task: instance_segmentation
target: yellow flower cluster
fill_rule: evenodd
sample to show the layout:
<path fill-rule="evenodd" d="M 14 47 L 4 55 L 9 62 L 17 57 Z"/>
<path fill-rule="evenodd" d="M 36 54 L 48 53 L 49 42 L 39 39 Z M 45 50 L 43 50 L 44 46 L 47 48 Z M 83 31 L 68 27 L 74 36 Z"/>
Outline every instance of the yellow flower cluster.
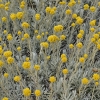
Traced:
<path fill-rule="evenodd" d="M 39 90 L 35 90 L 34 95 L 35 93 L 36 98 L 37 97 L 41 95 L 41 91 Z"/>
<path fill-rule="evenodd" d="M 7 38 L 9 41 L 13 39 L 12 35 L 10 33 L 9 35 L 8 33 Z"/>
<path fill-rule="evenodd" d="M 66 9 L 66 14 L 69 15 L 73 12 L 69 9 L 67 11 Z"/>
<path fill-rule="evenodd" d="M 56 12 L 56 7 L 51 7 L 53 8 L 49 7 L 45 7 L 47 8 L 45 10 L 47 14 L 49 14 L 54 15 Z"/>
<path fill-rule="evenodd" d="M 51 35 L 46 39 L 51 43 L 53 43 L 58 41 L 60 39 L 55 35 Z"/>
<path fill-rule="evenodd" d="M 4 64 L 4 62 L 0 60 L 0 66 L 1 68 Z"/>
<path fill-rule="evenodd" d="M 89 9 L 89 5 L 87 4 L 84 5 L 84 10 L 88 10 Z"/>
<path fill-rule="evenodd" d="M 63 27 L 64 29 L 63 25 L 56 25 L 58 26 L 54 26 L 54 30 L 55 32 L 59 32 L 63 31 Z"/>
<path fill-rule="evenodd" d="M 93 21 L 90 21 L 89 25 L 90 23 L 90 26 L 95 26 L 96 22 L 96 20 L 91 20 Z"/>
<path fill-rule="evenodd" d="M 2 17 L 2 22 L 6 22 L 7 20 L 7 18 L 6 17 Z"/>
<path fill-rule="evenodd" d="M 19 82 L 21 80 L 20 76 L 15 76 L 14 79 L 15 82 Z"/>
<path fill-rule="evenodd" d="M 3 50 L 1 46 L 0 48 L 0 54 L 4 53 L 3 52 Z"/>
<path fill-rule="evenodd" d="M 7 58 L 12 56 L 12 52 L 10 51 L 6 51 L 2 54 Z"/>
<path fill-rule="evenodd" d="M 30 25 L 26 22 L 23 22 L 22 25 L 23 28 L 29 28 Z"/>
<path fill-rule="evenodd" d="M 35 14 L 35 18 L 36 20 L 40 20 L 40 14 Z"/>
<path fill-rule="evenodd" d="M 41 47 L 48 48 L 49 46 L 48 42 L 42 42 L 40 45 Z"/>
<path fill-rule="evenodd" d="M 24 9 L 22 8 L 24 8 L 26 3 L 24 2 L 26 1 L 21 1 L 20 6 L 20 8 Z"/>
<path fill-rule="evenodd" d="M 80 17 L 77 17 L 76 20 L 76 24 L 82 25 L 80 24 L 82 24 L 84 20 Z"/>
<path fill-rule="evenodd" d="M 52 84 L 53 83 L 56 81 L 56 77 L 52 76 L 49 78 L 49 80 Z"/>
<path fill-rule="evenodd" d="M 11 13 L 10 16 L 11 20 L 14 20 L 12 21 L 16 20 L 16 14 L 15 13 Z"/>
<path fill-rule="evenodd" d="M 73 44 L 69 44 L 69 48 L 71 49 L 75 47 L 74 46 Z"/>
<path fill-rule="evenodd" d="M 96 11 L 96 7 L 92 6 L 91 5 L 90 10 L 91 12 L 95 12 Z"/>
<path fill-rule="evenodd" d="M 66 3 L 66 1 L 62 1 L 58 3 L 61 5 L 65 5 Z"/>
<path fill-rule="evenodd" d="M 28 39 L 30 37 L 28 33 L 25 33 L 23 37 L 26 39 Z"/>
<path fill-rule="evenodd" d="M 36 39 L 37 37 L 37 40 L 39 40 L 41 39 L 41 35 L 37 35 Z"/>
<path fill-rule="evenodd" d="M 40 65 L 34 65 L 34 69 L 38 71 L 39 69 L 40 71 Z"/>
<path fill-rule="evenodd" d="M 8 73 L 4 73 L 4 77 L 7 78 L 8 78 L 9 74 Z"/>
<path fill-rule="evenodd" d="M 29 69 L 31 65 L 29 61 L 25 61 L 24 63 L 23 61 L 22 67 L 25 69 Z"/>
<path fill-rule="evenodd" d="M 66 63 L 68 60 L 65 54 L 62 54 L 61 57 L 61 61 L 62 63 Z"/>
<path fill-rule="evenodd" d="M 84 57 L 80 57 L 79 61 L 80 63 L 84 63 L 85 62 L 85 58 Z"/>
<path fill-rule="evenodd" d="M 8 57 L 7 59 L 7 63 L 10 64 L 12 64 L 14 62 L 14 58 L 12 57 Z"/>
<path fill-rule="evenodd" d="M 70 0 L 70 2 L 68 4 L 69 7 L 73 7 L 76 3 L 75 0 Z"/>
<path fill-rule="evenodd" d="M 24 15 L 24 12 L 17 12 L 16 16 L 18 19 L 22 19 Z"/>
<path fill-rule="evenodd" d="M 75 45 L 80 49 L 83 47 L 83 44 L 80 42 Z"/>
<path fill-rule="evenodd" d="M 65 40 L 66 38 L 66 36 L 65 35 L 61 35 L 60 38 L 60 40 Z"/>
<path fill-rule="evenodd" d="M 27 97 L 31 95 L 31 90 L 29 88 L 25 88 L 24 90 L 23 88 L 23 94 L 26 98 Z"/>
<path fill-rule="evenodd" d="M 87 78 L 83 78 L 82 80 L 82 84 L 85 85 L 89 83 L 89 80 Z"/>
<path fill-rule="evenodd" d="M 94 81 L 98 81 L 100 78 L 99 74 L 95 73 L 94 75 L 93 73 L 93 79 Z"/>
<path fill-rule="evenodd" d="M 68 69 L 63 69 L 62 72 L 64 74 L 68 74 Z"/>
<path fill-rule="evenodd" d="M 9 98 L 5 97 L 3 98 L 1 99 L 3 100 L 9 100 Z"/>

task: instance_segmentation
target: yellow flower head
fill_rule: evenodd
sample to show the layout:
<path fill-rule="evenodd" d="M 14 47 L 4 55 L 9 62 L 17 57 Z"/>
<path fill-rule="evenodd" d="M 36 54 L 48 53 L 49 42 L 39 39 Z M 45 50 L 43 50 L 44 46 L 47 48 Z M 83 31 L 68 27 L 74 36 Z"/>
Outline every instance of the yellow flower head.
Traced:
<path fill-rule="evenodd" d="M 7 38 L 9 41 L 13 39 L 12 35 L 10 33 L 9 35 L 8 33 Z"/>
<path fill-rule="evenodd" d="M 14 79 L 15 82 L 19 82 L 21 80 L 20 76 L 15 76 Z"/>
<path fill-rule="evenodd" d="M 71 44 L 69 46 L 70 49 L 74 48 L 74 46 L 75 45 Z"/>
<path fill-rule="evenodd" d="M 37 97 L 41 95 L 41 91 L 39 90 L 35 90 L 34 95 L 35 93 L 36 98 Z"/>
<path fill-rule="evenodd" d="M 54 30 L 55 32 L 59 32 L 63 31 L 63 27 L 64 29 L 63 25 L 56 25 L 58 26 L 54 26 Z"/>
<path fill-rule="evenodd" d="M 97 49 L 100 50 L 100 44 L 97 44 Z"/>
<path fill-rule="evenodd" d="M 88 10 L 89 9 L 89 5 L 87 4 L 84 5 L 84 10 Z"/>
<path fill-rule="evenodd" d="M 4 77 L 7 78 L 8 78 L 9 74 L 8 73 L 4 73 Z"/>
<path fill-rule="evenodd" d="M 49 46 L 48 42 L 42 42 L 40 45 L 45 48 L 48 48 Z"/>
<path fill-rule="evenodd" d="M 0 54 L 4 53 L 3 52 L 3 50 L 1 46 L 0 48 Z"/>
<path fill-rule="evenodd" d="M 85 62 L 85 58 L 83 57 L 82 56 L 79 60 L 80 63 L 84 63 Z"/>
<path fill-rule="evenodd" d="M 7 59 L 7 63 L 10 64 L 12 64 L 14 62 L 14 58 L 12 57 L 8 57 Z"/>
<path fill-rule="evenodd" d="M 40 14 L 35 14 L 35 18 L 36 20 L 40 20 Z"/>
<path fill-rule="evenodd" d="M 92 6 L 91 5 L 90 10 L 91 12 L 95 12 L 96 11 L 96 7 Z"/>
<path fill-rule="evenodd" d="M 66 38 L 66 36 L 65 35 L 61 35 L 60 38 L 60 40 L 65 40 Z"/>
<path fill-rule="evenodd" d="M 17 12 L 16 16 L 17 16 L 18 19 L 22 19 L 24 15 L 24 12 Z"/>
<path fill-rule="evenodd" d="M 4 32 L 5 35 L 7 32 L 7 30 L 2 31 Z"/>
<path fill-rule="evenodd" d="M 51 7 L 46 7 L 46 10 L 45 8 L 46 13 L 50 13 L 51 9 Z"/>
<path fill-rule="evenodd" d="M 23 22 L 22 25 L 23 28 L 29 28 L 30 25 L 26 22 Z"/>
<path fill-rule="evenodd" d="M 61 54 L 61 59 L 64 57 L 66 57 L 66 54 Z"/>
<path fill-rule="evenodd" d="M 30 37 L 28 33 L 25 33 L 24 36 L 25 39 L 28 39 Z"/>
<path fill-rule="evenodd" d="M 67 11 L 66 9 L 66 14 L 69 15 L 73 12 L 69 9 Z"/>
<path fill-rule="evenodd" d="M 37 34 L 38 34 L 38 30 L 35 30 L 34 33 Z"/>
<path fill-rule="evenodd" d="M 25 60 L 28 61 L 31 59 L 28 57 L 27 56 Z"/>
<path fill-rule="evenodd" d="M 5 51 L 3 55 L 7 58 L 11 56 L 12 56 L 12 52 L 10 51 Z"/>
<path fill-rule="evenodd" d="M 22 0 L 20 4 L 25 5 L 26 3 L 24 0 L 23 1 Z"/>
<path fill-rule="evenodd" d="M 99 84 L 99 82 L 95 82 L 95 86 L 98 86 Z"/>
<path fill-rule="evenodd" d="M 20 8 L 23 8 L 21 9 L 25 8 L 25 5 L 24 4 L 20 4 Z"/>
<path fill-rule="evenodd" d="M 39 69 L 40 71 L 40 65 L 36 65 L 35 64 L 34 69 L 38 71 Z"/>
<path fill-rule="evenodd" d="M 79 33 L 81 33 L 83 35 L 84 34 L 84 30 L 80 30 Z"/>
<path fill-rule="evenodd" d="M 56 81 L 56 77 L 52 76 L 49 78 L 49 80 L 52 84 L 53 83 Z"/>
<path fill-rule="evenodd" d="M 72 18 L 75 19 L 77 18 L 77 14 L 73 13 L 75 14 L 72 14 Z"/>
<path fill-rule="evenodd" d="M 95 26 L 96 22 L 96 20 L 91 20 L 93 21 L 90 21 L 89 25 L 90 23 L 90 26 Z"/>
<path fill-rule="evenodd" d="M 83 47 L 83 44 L 80 42 L 75 45 L 80 49 Z"/>
<path fill-rule="evenodd" d="M 21 47 L 17 47 L 17 50 L 20 51 L 21 49 Z"/>
<path fill-rule="evenodd" d="M 6 22 L 7 20 L 7 18 L 6 17 L 2 17 L 2 22 Z"/>
<path fill-rule="evenodd" d="M 77 24 L 73 23 L 71 25 L 72 27 L 76 27 L 74 26 Z"/>
<path fill-rule="evenodd" d="M 20 35 L 23 33 L 20 31 L 18 31 L 17 34 Z"/>
<path fill-rule="evenodd" d="M 95 31 L 95 28 L 90 28 L 90 31 L 93 32 Z"/>
<path fill-rule="evenodd" d="M 79 33 L 77 36 L 77 38 L 81 39 L 83 36 L 83 34 Z"/>
<path fill-rule="evenodd" d="M 37 40 L 39 40 L 41 39 L 41 35 L 37 35 L 36 39 L 37 37 Z"/>
<path fill-rule="evenodd" d="M 55 13 L 55 10 L 51 8 L 50 13 L 52 15 L 56 14 Z"/>
<path fill-rule="evenodd" d="M 62 63 L 66 63 L 68 61 L 67 57 L 62 57 L 61 60 Z"/>
<path fill-rule="evenodd" d="M 100 78 L 99 74 L 95 73 L 94 75 L 93 73 L 93 79 L 94 81 L 98 81 Z"/>
<path fill-rule="evenodd" d="M 3 100 L 10 100 L 6 97 L 5 97 L 3 98 L 1 99 Z"/>
<path fill-rule="evenodd" d="M 0 4 L 0 8 L 4 8 L 6 6 L 4 4 Z"/>
<path fill-rule="evenodd" d="M 64 74 L 68 74 L 68 69 L 63 69 L 62 72 Z"/>
<path fill-rule="evenodd" d="M 26 98 L 27 97 L 31 95 L 31 90 L 29 88 L 25 88 L 24 90 L 23 88 L 23 94 Z"/>
<path fill-rule="evenodd" d="M 83 78 L 82 80 L 82 84 L 86 85 L 87 83 L 88 85 L 89 81 L 87 78 Z"/>
<path fill-rule="evenodd" d="M 79 16 L 76 20 L 76 23 L 80 25 L 82 24 L 84 20 L 80 17 Z"/>
<path fill-rule="evenodd" d="M 98 39 L 99 39 L 99 34 L 95 33 L 93 36 L 93 38 Z"/>
<path fill-rule="evenodd" d="M 32 64 L 28 61 L 24 61 L 26 62 L 23 62 L 22 67 L 25 69 L 29 69 L 31 65 Z"/>
<path fill-rule="evenodd" d="M 0 60 L 0 66 L 1 68 L 4 64 L 4 62 Z"/>
<path fill-rule="evenodd" d="M 87 59 L 88 58 L 88 54 L 84 54 L 84 58 Z"/>
<path fill-rule="evenodd" d="M 51 43 L 57 42 L 59 39 L 56 35 L 50 35 L 47 40 Z"/>
<path fill-rule="evenodd" d="M 7 6 L 5 6 L 5 10 L 8 11 L 9 9 L 9 7 Z"/>
<path fill-rule="evenodd" d="M 47 56 L 46 59 L 49 60 L 50 58 L 50 56 Z"/>
<path fill-rule="evenodd" d="M 15 13 L 11 13 L 10 16 L 11 20 L 15 20 L 16 18 L 16 14 Z"/>

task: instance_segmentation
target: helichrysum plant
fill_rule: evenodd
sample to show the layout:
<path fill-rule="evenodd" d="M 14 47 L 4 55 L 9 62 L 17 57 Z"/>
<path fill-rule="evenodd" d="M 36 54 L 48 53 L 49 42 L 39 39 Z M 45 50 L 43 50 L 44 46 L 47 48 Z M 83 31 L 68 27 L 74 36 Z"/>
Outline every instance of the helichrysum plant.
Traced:
<path fill-rule="evenodd" d="M 100 100 L 100 1 L 98 0 L 0 0 L 0 100 Z"/>

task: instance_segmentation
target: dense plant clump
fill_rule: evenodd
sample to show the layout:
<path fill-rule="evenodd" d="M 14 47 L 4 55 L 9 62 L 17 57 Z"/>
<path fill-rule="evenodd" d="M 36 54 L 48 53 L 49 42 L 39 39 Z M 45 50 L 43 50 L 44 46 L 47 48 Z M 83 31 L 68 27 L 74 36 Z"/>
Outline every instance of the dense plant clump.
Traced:
<path fill-rule="evenodd" d="M 0 100 L 100 100 L 100 1 L 98 0 L 0 0 Z"/>

